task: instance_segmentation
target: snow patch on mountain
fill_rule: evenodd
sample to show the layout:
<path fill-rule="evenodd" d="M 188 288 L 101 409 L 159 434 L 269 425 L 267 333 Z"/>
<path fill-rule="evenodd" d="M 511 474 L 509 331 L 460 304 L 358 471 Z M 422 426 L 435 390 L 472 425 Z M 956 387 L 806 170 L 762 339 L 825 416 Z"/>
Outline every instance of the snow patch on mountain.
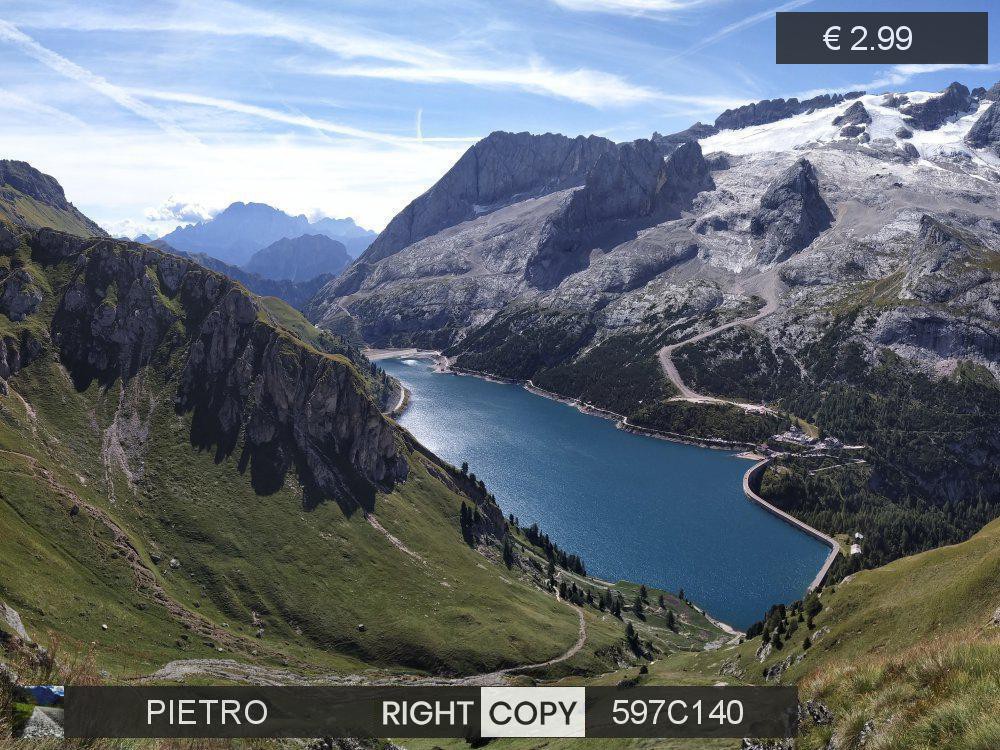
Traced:
<path fill-rule="evenodd" d="M 857 102 L 861 102 L 872 118 L 872 122 L 865 127 L 871 141 L 890 140 L 901 146 L 906 142 L 912 143 L 922 158 L 963 154 L 980 158 L 994 166 L 998 161 L 969 148 L 964 142 L 964 138 L 974 123 L 991 102 L 985 100 L 980 102 L 976 111 L 965 114 L 932 131 L 914 130 L 912 137 L 904 140 L 897 137 L 896 132 L 907 126 L 906 117 L 899 109 L 887 106 L 884 94 L 870 94 L 827 108 L 818 109 L 771 123 L 734 130 L 725 130 L 699 141 L 704 153 L 721 152 L 738 155 L 772 152 L 783 152 L 813 148 L 838 140 L 846 140 L 840 133 L 842 127 L 833 124 L 834 119 L 844 114 L 846 110 Z M 935 94 L 927 92 L 911 92 L 906 94 L 909 103 L 922 103 Z"/>

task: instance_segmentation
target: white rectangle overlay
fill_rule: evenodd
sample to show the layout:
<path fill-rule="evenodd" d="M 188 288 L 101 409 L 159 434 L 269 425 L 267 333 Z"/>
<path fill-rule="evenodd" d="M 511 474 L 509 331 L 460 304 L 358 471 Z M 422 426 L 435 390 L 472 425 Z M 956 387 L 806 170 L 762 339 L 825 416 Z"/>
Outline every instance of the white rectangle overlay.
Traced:
<path fill-rule="evenodd" d="M 585 687 L 483 687 L 480 694 L 481 735 L 485 738 L 581 737 L 585 737 Z"/>

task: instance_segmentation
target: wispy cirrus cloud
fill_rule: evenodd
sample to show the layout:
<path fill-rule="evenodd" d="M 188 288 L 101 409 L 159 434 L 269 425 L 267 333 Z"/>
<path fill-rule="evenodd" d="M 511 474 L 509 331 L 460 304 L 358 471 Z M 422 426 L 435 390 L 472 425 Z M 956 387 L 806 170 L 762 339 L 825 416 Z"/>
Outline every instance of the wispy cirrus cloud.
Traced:
<path fill-rule="evenodd" d="M 320 132 L 395 145 L 408 145 L 426 142 L 465 143 L 478 140 L 478 136 L 460 137 L 424 137 L 400 136 L 353 127 L 302 114 L 290 113 L 224 98 L 188 93 L 149 89 L 130 89 L 131 95 L 141 99 L 150 99 L 212 108 L 299 127 Z"/>
<path fill-rule="evenodd" d="M 75 6 L 72 12 L 43 10 L 20 14 L 21 25 L 31 28 L 62 29 L 82 31 L 138 32 L 200 34 L 223 37 L 250 37 L 278 40 L 314 47 L 347 59 L 367 58 L 406 64 L 417 64 L 445 58 L 445 54 L 431 46 L 374 30 L 343 16 L 330 17 L 321 22 L 305 19 L 289 13 L 278 13 L 227 0 L 220 0 L 209 3 L 188 0 L 181 3 L 174 12 L 114 12 L 96 7 Z"/>
<path fill-rule="evenodd" d="M 88 87 L 112 100 L 130 112 L 155 124 L 169 134 L 191 143 L 197 143 L 197 139 L 178 126 L 174 121 L 156 109 L 136 98 L 120 87 L 42 45 L 11 23 L 0 19 L 0 41 L 16 46 L 28 55 L 57 73 Z"/>
<path fill-rule="evenodd" d="M 381 79 L 408 83 L 431 84 L 459 84 L 490 88 L 513 88 L 533 93 L 570 100 L 594 107 L 619 106 L 654 101 L 665 96 L 660 92 L 651 88 L 634 84 L 617 75 L 589 69 L 559 70 L 536 60 L 522 67 L 478 67 L 458 64 L 407 66 L 359 66 L 329 67 L 314 71 L 327 76 Z"/>
<path fill-rule="evenodd" d="M 728 24 L 717 31 L 703 38 L 694 44 L 672 56 L 667 60 L 676 60 L 686 57 L 707 47 L 727 37 L 774 17 L 775 13 L 791 11 L 809 4 L 813 0 L 791 0 L 782 5 L 748 16 Z"/>
<path fill-rule="evenodd" d="M 3 102 L 8 115 L 19 112 L 51 118 L 72 126 L 83 128 L 88 127 L 86 123 L 75 116 L 60 109 L 24 96 L 7 89 L 0 88 L 0 98 Z"/>
<path fill-rule="evenodd" d="M 365 60 L 378 61 L 383 64 L 365 63 L 338 68 L 328 67 L 325 72 L 333 76 L 383 79 L 409 83 L 439 84 L 458 83 L 477 87 L 518 89 L 538 95 L 574 101 L 598 108 L 630 105 L 664 99 L 663 93 L 647 86 L 636 84 L 619 75 L 584 67 L 567 69 L 554 66 L 538 58 L 527 60 L 523 65 L 495 64 L 493 59 L 482 59 L 463 50 L 457 51 L 411 41 L 401 37 L 378 32 L 338 18 L 322 24 L 304 22 L 294 16 L 261 10 L 233 2 L 187 4 L 178 12 L 170 14 L 111 14 L 102 10 L 85 9 L 77 13 L 38 13 L 25 15 L 23 23 L 44 28 L 62 28 L 80 31 L 97 31 L 207 34 L 222 37 L 252 37 L 281 40 L 299 45 L 316 47 L 347 61 Z M 602 2 L 644 4 L 649 6 L 684 5 L 690 7 L 712 0 L 598 0 Z"/>
<path fill-rule="evenodd" d="M 696 111 L 709 111 L 723 109 L 745 103 L 745 99 L 710 94 L 704 95 L 671 94 L 654 88 L 634 84 L 617 75 L 589 69 L 562 70 L 550 66 L 538 59 L 525 66 L 488 68 L 455 65 L 443 66 L 356 66 L 331 67 L 301 71 L 333 77 L 350 77 L 380 79 L 406 83 L 431 84 L 455 84 L 499 89 L 510 88 L 572 101 L 600 109 L 650 103 L 682 104 Z"/>

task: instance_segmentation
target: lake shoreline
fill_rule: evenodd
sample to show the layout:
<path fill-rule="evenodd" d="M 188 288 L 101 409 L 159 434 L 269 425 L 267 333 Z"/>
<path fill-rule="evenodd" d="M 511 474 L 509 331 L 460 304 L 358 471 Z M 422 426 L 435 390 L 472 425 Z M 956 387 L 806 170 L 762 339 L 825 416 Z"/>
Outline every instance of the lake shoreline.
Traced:
<path fill-rule="evenodd" d="M 500 377 L 487 373 L 454 366 L 440 351 L 408 348 L 398 349 L 372 350 L 365 353 L 376 361 L 383 359 L 410 359 L 432 360 L 434 373 L 468 376 L 491 382 L 520 386 L 530 393 L 574 407 L 579 412 L 613 421 L 617 429 L 634 434 L 665 441 L 731 452 L 739 451 L 734 457 L 755 462 L 743 474 L 743 494 L 747 500 L 814 539 L 831 548 L 830 552 L 806 591 L 812 591 L 823 581 L 838 552 L 831 544 L 828 536 L 770 504 L 749 489 L 749 483 L 770 460 L 754 451 L 755 445 L 750 443 L 668 433 L 630 424 L 626 416 L 538 387 L 530 379 L 526 381 Z M 701 610 L 703 614 L 735 637 L 743 632 Z M 403 399 L 393 416 L 401 416 L 411 400 L 407 397 L 404 404 Z"/>

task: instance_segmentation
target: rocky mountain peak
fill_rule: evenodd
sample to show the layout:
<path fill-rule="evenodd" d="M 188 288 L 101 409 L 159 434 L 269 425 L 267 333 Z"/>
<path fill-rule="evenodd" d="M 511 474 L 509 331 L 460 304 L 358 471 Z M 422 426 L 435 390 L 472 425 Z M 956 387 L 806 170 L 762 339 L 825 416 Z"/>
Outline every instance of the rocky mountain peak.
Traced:
<path fill-rule="evenodd" d="M 796 252 L 806 247 L 822 232 L 830 226 L 833 216 L 820 191 L 818 178 L 811 162 L 802 157 L 777 177 L 767 190 L 761 200 L 759 209 L 751 219 L 750 229 L 753 236 L 763 238 L 763 244 L 758 256 L 761 262 L 770 263 L 785 260 Z"/>
<path fill-rule="evenodd" d="M 961 83 L 953 82 L 939 95 L 923 102 L 910 104 L 901 108 L 900 111 L 907 116 L 906 121 L 909 126 L 924 130 L 933 130 L 937 129 L 953 116 L 971 110 L 974 105 L 969 89 Z"/>
<path fill-rule="evenodd" d="M 9 185 L 23 194 L 56 208 L 67 209 L 70 205 L 65 196 L 63 189 L 56 179 L 39 171 L 26 162 L 10 160 L 0 160 L 0 183 Z"/>
<path fill-rule="evenodd" d="M 562 135 L 549 133 L 538 135 L 496 131 L 472 146 L 432 188 L 412 202 L 390 222 L 362 257 L 363 262 L 373 263 L 391 255 L 406 246 L 431 235 L 444 228 L 487 212 L 515 198 L 529 197 L 580 185 L 601 157 L 613 153 L 617 147 L 612 141 L 596 136 L 570 138 Z"/>

